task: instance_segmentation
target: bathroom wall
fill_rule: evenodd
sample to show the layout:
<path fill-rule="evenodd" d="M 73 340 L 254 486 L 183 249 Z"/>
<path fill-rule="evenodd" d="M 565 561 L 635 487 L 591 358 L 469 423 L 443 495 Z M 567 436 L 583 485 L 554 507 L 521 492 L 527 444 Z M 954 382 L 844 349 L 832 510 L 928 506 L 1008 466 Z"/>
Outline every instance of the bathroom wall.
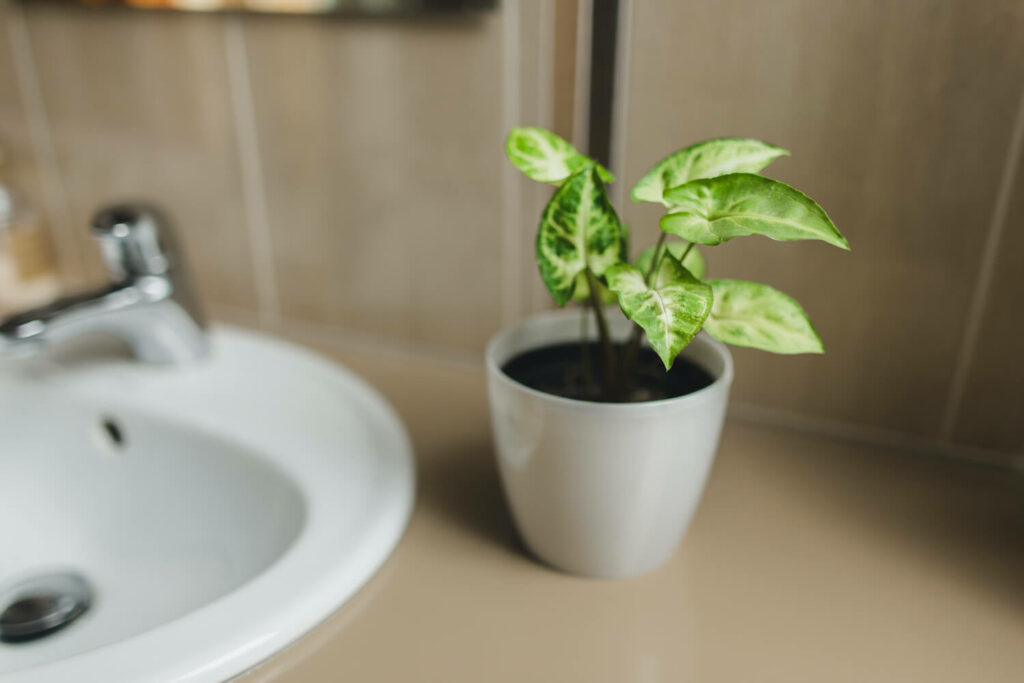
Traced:
<path fill-rule="evenodd" d="M 1020 358 L 1024 320 L 1017 301 L 1024 291 L 1024 172 L 1020 171 L 1024 112 L 1024 5 L 1018 0 L 917 0 L 853 2 L 723 0 L 712 3 L 643 0 L 623 3 L 620 27 L 627 60 L 617 82 L 621 104 L 614 164 L 626 188 L 666 153 L 694 141 L 725 135 L 744 135 L 771 141 L 792 151 L 792 157 L 773 164 L 767 174 L 803 189 L 825 207 L 853 246 L 848 254 L 819 243 L 777 243 L 750 237 L 706 250 L 712 275 L 764 281 L 793 295 L 807 307 L 829 351 L 826 356 L 782 357 L 738 349 L 735 397 L 749 414 L 849 431 L 853 424 L 883 436 L 894 431 L 914 435 L 921 444 L 965 444 L 1013 452 L 1024 452 L 1024 365 Z M 632 204 L 624 213 L 638 235 L 650 239 L 657 229 L 657 208 Z"/>
<path fill-rule="evenodd" d="M 176 219 L 204 297 L 216 318 L 260 327 L 319 344 L 362 344 L 474 363 L 491 332 L 549 303 L 532 264 L 533 232 L 545 190 L 522 180 L 502 159 L 503 133 L 516 122 L 553 126 L 578 141 L 586 139 L 587 1 L 505 0 L 498 11 L 468 18 L 367 19 L 94 11 L 0 1 L 0 136 L 18 176 L 51 225 L 65 284 L 74 289 L 104 278 L 85 226 L 93 209 L 114 198 L 143 198 L 165 205 Z M 725 134 L 762 137 L 794 151 L 771 172 L 821 200 L 854 246 L 849 254 L 820 245 L 738 240 L 709 252 L 712 273 L 766 281 L 796 296 L 809 309 L 830 351 L 825 357 L 785 357 L 738 350 L 737 412 L 751 417 L 980 456 L 1024 451 L 1024 365 L 1017 360 L 1024 320 L 1012 305 L 1024 288 L 1024 170 L 1019 170 L 1024 123 L 1024 9 L 1016 0 L 849 2 L 727 0 L 711 3 L 622 0 L 613 165 L 625 189 L 662 154 L 692 141 Z M 655 234 L 657 213 L 631 206 L 624 212 L 641 240 Z"/>
<path fill-rule="evenodd" d="M 520 222 L 538 212 L 542 197 L 502 161 L 504 130 L 521 121 L 553 126 L 555 5 L 537 1 L 503 3 L 501 10 L 469 16 L 398 19 L 214 15 L 86 10 L 42 4 L 0 4 L 0 140 L 11 148 L 12 163 L 52 224 L 62 272 L 69 289 L 102 280 L 105 275 L 85 226 L 97 206 L 112 199 L 143 198 L 164 205 L 176 220 L 205 299 L 217 317 L 409 345 L 430 353 L 475 354 L 494 330 L 521 315 L 528 242 Z M 558 30 L 575 32 L 575 16 L 561 17 Z"/>

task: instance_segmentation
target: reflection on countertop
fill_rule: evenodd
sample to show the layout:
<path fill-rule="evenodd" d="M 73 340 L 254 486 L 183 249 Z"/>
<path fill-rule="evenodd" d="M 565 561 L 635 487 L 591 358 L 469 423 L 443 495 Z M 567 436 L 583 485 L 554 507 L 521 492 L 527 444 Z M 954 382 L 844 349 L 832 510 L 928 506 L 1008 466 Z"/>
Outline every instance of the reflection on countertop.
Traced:
<path fill-rule="evenodd" d="M 1024 478 L 1019 472 L 893 451 L 732 420 L 727 425 L 710 483 L 694 524 L 674 560 L 650 576 L 618 583 L 563 576 L 529 558 L 518 541 L 503 503 L 491 448 L 482 370 L 467 364 L 364 349 L 319 347 L 372 381 L 398 409 L 413 436 L 420 470 L 417 507 L 407 534 L 386 566 L 356 598 L 292 648 L 240 679 L 248 683 L 278 681 L 297 683 L 343 680 L 552 681 L 903 681 L 1019 680 L 1024 660 Z"/>

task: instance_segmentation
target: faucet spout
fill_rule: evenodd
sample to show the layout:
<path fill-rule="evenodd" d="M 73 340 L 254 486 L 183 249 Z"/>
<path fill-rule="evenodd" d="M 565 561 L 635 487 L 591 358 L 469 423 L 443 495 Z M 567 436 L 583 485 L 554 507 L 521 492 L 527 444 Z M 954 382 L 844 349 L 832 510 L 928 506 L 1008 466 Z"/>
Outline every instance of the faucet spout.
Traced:
<path fill-rule="evenodd" d="M 95 331 L 111 332 L 125 339 L 139 360 L 155 363 L 181 363 L 203 358 L 208 351 L 204 320 L 188 287 L 176 255 L 159 245 L 156 213 L 150 209 L 134 206 L 120 206 L 101 212 L 94 221 L 94 231 L 99 239 L 115 282 L 98 290 L 60 299 L 50 304 L 14 315 L 0 322 L 0 355 L 30 355 L 46 345 Z M 138 254 L 146 254 L 147 260 L 139 260 Z"/>

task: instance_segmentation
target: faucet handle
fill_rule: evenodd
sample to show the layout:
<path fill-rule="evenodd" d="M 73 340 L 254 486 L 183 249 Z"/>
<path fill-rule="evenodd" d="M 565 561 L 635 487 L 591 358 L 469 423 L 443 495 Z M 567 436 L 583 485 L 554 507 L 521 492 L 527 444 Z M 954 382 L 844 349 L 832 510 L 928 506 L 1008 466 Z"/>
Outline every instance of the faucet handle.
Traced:
<path fill-rule="evenodd" d="M 102 209 L 91 220 L 92 234 L 98 239 L 103 258 L 114 279 L 167 274 L 171 268 L 171 251 L 161 243 L 168 237 L 169 230 L 159 212 L 152 207 L 139 204 L 119 204 Z"/>

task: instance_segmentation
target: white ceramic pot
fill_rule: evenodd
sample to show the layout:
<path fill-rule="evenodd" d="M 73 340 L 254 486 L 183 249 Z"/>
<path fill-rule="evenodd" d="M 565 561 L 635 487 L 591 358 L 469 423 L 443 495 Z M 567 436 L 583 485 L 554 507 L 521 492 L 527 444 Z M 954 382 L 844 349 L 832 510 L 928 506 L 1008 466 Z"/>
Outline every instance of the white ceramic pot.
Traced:
<path fill-rule="evenodd" d="M 724 345 L 701 332 L 681 354 L 705 368 L 715 380 L 708 387 L 681 397 L 642 403 L 612 404 L 568 399 L 534 390 L 510 378 L 500 369 L 509 359 L 527 350 L 579 339 L 581 315 L 577 309 L 540 314 L 493 337 L 486 351 L 489 396 L 495 445 L 502 482 L 515 522 L 525 543 L 540 559 L 562 570 L 589 577 L 620 578 L 642 575 L 664 564 L 676 548 L 698 505 L 719 442 L 733 371 L 732 357 Z M 627 336 L 629 323 L 618 313 L 608 321 L 617 339 Z"/>

